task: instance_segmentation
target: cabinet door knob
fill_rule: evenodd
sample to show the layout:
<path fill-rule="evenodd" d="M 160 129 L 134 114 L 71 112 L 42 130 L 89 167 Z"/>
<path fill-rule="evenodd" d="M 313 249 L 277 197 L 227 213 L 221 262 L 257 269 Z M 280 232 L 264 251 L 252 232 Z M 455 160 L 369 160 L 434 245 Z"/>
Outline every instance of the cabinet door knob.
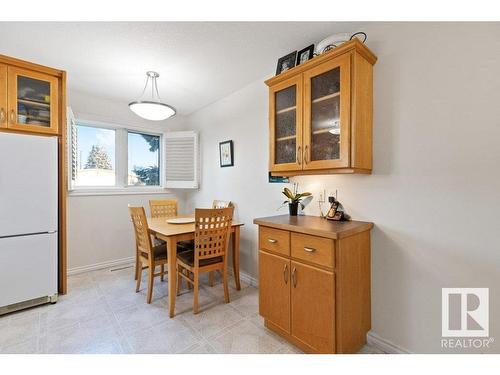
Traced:
<path fill-rule="evenodd" d="M 301 150 L 301 146 L 299 146 L 297 150 L 297 162 L 300 166 L 302 163 L 302 157 Z"/>
<path fill-rule="evenodd" d="M 15 120 L 15 112 L 13 108 L 10 113 L 10 122 L 13 124 Z"/>
<path fill-rule="evenodd" d="M 305 164 L 307 165 L 309 163 L 308 158 L 308 145 L 306 145 L 304 149 L 304 155 L 303 159 Z"/>
<path fill-rule="evenodd" d="M 292 271 L 292 277 L 293 287 L 295 288 L 297 284 L 296 268 L 294 267 Z"/>
<path fill-rule="evenodd" d="M 288 283 L 288 266 L 285 262 L 283 273 L 285 285 L 286 284 Z"/>
<path fill-rule="evenodd" d="M 5 120 L 5 112 L 4 108 L 1 108 L 0 111 L 0 123 L 3 123 Z"/>
<path fill-rule="evenodd" d="M 304 251 L 311 253 L 316 251 L 316 250 L 315 248 L 305 247 L 304 246 Z"/>
<path fill-rule="evenodd" d="M 277 243 L 277 240 L 270 238 L 268 240 L 269 243 L 274 243 L 272 244 Z"/>

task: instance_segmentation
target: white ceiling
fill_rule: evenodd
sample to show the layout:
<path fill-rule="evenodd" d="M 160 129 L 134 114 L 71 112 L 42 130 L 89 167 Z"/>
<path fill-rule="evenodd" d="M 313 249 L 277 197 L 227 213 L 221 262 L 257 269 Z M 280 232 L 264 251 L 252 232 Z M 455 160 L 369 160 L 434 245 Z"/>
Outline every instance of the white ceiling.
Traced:
<path fill-rule="evenodd" d="M 132 22 L 128 23 L 109 22 L 103 23 L 38 23 L 34 22 L 22 23 L 0 22 L 0 53 L 65 70 L 68 74 L 68 89 L 117 100 L 125 104 L 139 96 L 143 90 L 146 70 L 154 70 L 160 73 L 158 84 L 161 98 L 178 109 L 179 114 L 185 115 L 197 110 L 219 99 L 258 79 L 273 74 L 278 58 L 292 51 L 301 49 L 312 43 L 316 43 L 328 35 L 338 32 L 353 32 L 360 28 L 360 23 L 316 22 L 227 23 L 191 23 L 169 22 L 147 23 Z"/>

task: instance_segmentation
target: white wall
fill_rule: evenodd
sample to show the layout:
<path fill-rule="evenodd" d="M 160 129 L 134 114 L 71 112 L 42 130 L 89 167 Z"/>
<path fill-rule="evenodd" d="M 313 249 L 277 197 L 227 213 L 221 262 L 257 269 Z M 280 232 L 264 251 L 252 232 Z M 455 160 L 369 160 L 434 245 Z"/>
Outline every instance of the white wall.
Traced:
<path fill-rule="evenodd" d="M 183 212 L 184 193 L 180 191 L 165 192 L 164 194 L 105 195 L 89 195 L 83 196 L 70 194 L 68 200 L 68 271 L 73 272 L 88 269 L 96 266 L 110 264 L 125 261 L 134 256 L 135 242 L 127 206 L 128 204 L 141 205 L 147 208 L 149 199 L 161 199 L 167 197 L 176 197 L 179 201 L 179 211 Z M 177 116 L 167 121 L 157 123 L 140 119 L 129 110 L 126 103 L 117 102 L 70 90 L 68 100 L 69 105 L 73 110 L 76 117 L 82 119 L 113 123 L 154 131 L 165 131 L 178 129 L 183 119 Z"/>
<path fill-rule="evenodd" d="M 500 154 L 498 144 L 500 137 L 500 76 L 497 72 L 500 65 L 499 24 L 431 24 L 371 23 L 366 28 L 369 46 L 378 56 L 379 60 L 375 68 L 374 167 L 372 175 L 309 176 L 296 178 L 303 190 L 310 190 L 316 195 L 324 188 L 330 191 L 339 190 L 339 197 L 353 218 L 375 222 L 372 239 L 372 327 L 374 333 L 412 352 L 441 352 L 441 287 L 490 287 L 490 336 L 500 338 L 499 321 L 494 319 L 500 316 L 500 253 L 498 244 L 500 199 Z M 246 224 L 242 231 L 242 271 L 257 276 L 257 232 L 252 218 L 277 214 L 276 210 L 283 198 L 280 194 L 281 185 L 267 183 L 268 142 L 267 89 L 262 79 L 186 118 L 186 127 L 200 129 L 203 166 L 201 190 L 187 195 L 189 208 L 209 205 L 212 199 L 230 199 L 236 203 L 236 216 Z M 233 139 L 235 150 L 235 167 L 219 168 L 218 142 Z M 316 201 L 308 209 L 309 214 L 318 214 Z M 490 352 L 500 352 L 499 344 L 494 344 Z"/>

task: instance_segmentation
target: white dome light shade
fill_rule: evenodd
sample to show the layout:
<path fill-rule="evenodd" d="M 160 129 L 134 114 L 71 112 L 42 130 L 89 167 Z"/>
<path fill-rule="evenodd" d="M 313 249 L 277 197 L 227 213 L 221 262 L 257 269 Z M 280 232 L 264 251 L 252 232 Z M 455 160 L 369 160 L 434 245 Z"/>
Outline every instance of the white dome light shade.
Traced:
<path fill-rule="evenodd" d="M 129 103 L 129 108 L 136 114 L 141 117 L 145 119 L 155 121 L 159 121 L 167 119 L 171 117 L 176 114 L 175 109 L 169 105 L 158 102 L 148 101 L 138 101 Z"/>
<path fill-rule="evenodd" d="M 159 121 L 167 119 L 176 114 L 176 110 L 172 107 L 164 103 L 162 103 L 158 92 L 157 81 L 159 75 L 157 72 L 149 71 L 146 73 L 147 79 L 140 99 L 129 103 L 129 108 L 137 115 L 145 119 L 155 121 Z M 151 93 L 150 98 L 145 96 L 146 91 Z M 147 87 L 151 79 L 151 86 L 150 91 Z"/>

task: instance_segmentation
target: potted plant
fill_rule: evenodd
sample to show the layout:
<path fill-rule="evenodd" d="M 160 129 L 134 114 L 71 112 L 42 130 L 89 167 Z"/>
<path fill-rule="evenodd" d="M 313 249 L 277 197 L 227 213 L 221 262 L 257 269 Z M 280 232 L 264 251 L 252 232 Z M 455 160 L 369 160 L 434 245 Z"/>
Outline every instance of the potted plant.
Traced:
<path fill-rule="evenodd" d="M 282 203 L 284 204 L 288 203 L 290 216 L 297 216 L 298 212 L 298 205 L 300 204 L 303 210 L 304 207 L 301 202 L 304 197 L 311 196 L 311 192 L 298 193 L 298 184 L 294 182 L 293 187 L 293 192 L 289 189 L 285 187 L 282 193 L 288 198 L 288 199 Z"/>

